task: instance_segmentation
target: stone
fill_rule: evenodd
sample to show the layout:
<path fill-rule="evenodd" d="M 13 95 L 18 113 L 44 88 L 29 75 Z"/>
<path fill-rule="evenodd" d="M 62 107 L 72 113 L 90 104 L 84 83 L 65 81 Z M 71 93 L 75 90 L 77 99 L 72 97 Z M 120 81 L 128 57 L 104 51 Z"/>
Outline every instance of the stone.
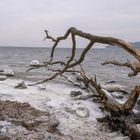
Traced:
<path fill-rule="evenodd" d="M 39 90 L 46 90 L 46 85 L 40 85 L 39 88 Z"/>
<path fill-rule="evenodd" d="M 71 91 L 70 95 L 71 97 L 75 97 L 81 95 L 83 93 L 80 91 Z"/>
<path fill-rule="evenodd" d="M 125 136 L 120 137 L 122 136 L 115 138 L 115 140 L 129 140 L 131 139 L 127 136 L 123 137 Z"/>
<path fill-rule="evenodd" d="M 0 75 L 0 81 L 3 81 L 7 79 L 7 76 L 3 75 Z"/>
<path fill-rule="evenodd" d="M 136 112 L 138 113 L 135 113 L 135 118 L 134 122 L 138 124 L 139 123 L 140 125 L 140 112 Z M 140 127 L 139 126 L 139 128 L 140 128 Z"/>
<path fill-rule="evenodd" d="M 135 125 L 137 126 L 139 134 L 140 132 L 140 124 Z"/>
<path fill-rule="evenodd" d="M 128 94 L 126 91 L 125 87 L 120 85 L 111 83 L 112 84 L 105 84 L 107 85 L 101 84 L 102 88 L 108 91 L 109 92 L 121 92 L 127 94 Z"/>
<path fill-rule="evenodd" d="M 120 93 L 118 92 L 114 92 L 110 94 L 113 94 L 111 95 L 118 99 L 123 99 L 125 97 Z"/>
<path fill-rule="evenodd" d="M 51 127 L 57 127 L 58 126 L 60 122 L 57 120 L 55 115 L 50 115 L 52 116 L 49 116 L 48 126 Z"/>
<path fill-rule="evenodd" d="M 81 118 L 88 118 L 89 116 L 89 110 L 87 108 L 83 107 L 78 107 L 75 111 L 76 115 Z"/>
<path fill-rule="evenodd" d="M 10 76 L 14 76 L 15 74 L 13 70 L 8 67 L 9 68 L 7 68 L 2 71 L 0 71 L 0 75 Z"/>
<path fill-rule="evenodd" d="M 116 81 L 112 80 L 111 81 L 107 81 L 106 84 L 116 83 Z"/>
<path fill-rule="evenodd" d="M 31 131 L 35 128 L 33 127 L 37 127 L 39 124 L 39 122 L 37 121 L 30 120 L 32 121 L 25 121 L 21 122 L 21 125 L 27 129 Z"/>
<path fill-rule="evenodd" d="M 15 88 L 22 89 L 27 89 L 27 87 L 25 83 L 24 82 L 23 80 L 20 84 L 19 82 L 17 86 L 15 86 Z"/>
<path fill-rule="evenodd" d="M 54 140 L 72 140 L 68 138 L 66 137 L 68 136 L 62 135 L 59 131 L 59 127 L 57 128 L 58 124 L 59 126 L 59 121 L 57 120 L 55 115 L 54 113 L 50 114 L 49 112 L 37 110 L 34 108 L 28 103 L 20 103 L 16 101 L 0 101 L 0 120 L 4 120 L 2 121 L 0 121 L 0 140 L 2 139 L 5 140 L 13 140 L 17 139 L 24 140 L 47 140 L 48 136 L 51 136 L 51 139 Z"/>
<path fill-rule="evenodd" d="M 138 99 L 137 104 L 138 105 L 140 106 L 140 99 Z"/>
<path fill-rule="evenodd" d="M 30 66 L 39 66 L 40 64 L 41 63 L 37 60 L 33 60 L 30 62 Z"/>

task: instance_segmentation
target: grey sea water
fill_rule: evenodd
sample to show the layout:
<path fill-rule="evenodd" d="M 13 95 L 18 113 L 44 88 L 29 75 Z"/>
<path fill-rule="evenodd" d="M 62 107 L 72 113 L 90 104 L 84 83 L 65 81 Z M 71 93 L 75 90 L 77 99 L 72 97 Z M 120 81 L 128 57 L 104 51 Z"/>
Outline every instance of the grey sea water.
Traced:
<path fill-rule="evenodd" d="M 102 49 L 93 49 L 88 52 L 83 63 L 82 64 L 88 75 L 89 74 L 93 78 L 95 74 L 96 75 L 98 80 L 104 82 L 112 80 L 116 81 L 116 82 L 127 86 L 132 87 L 137 84 L 138 85 L 140 85 L 140 77 L 139 75 L 134 77 L 129 78 L 127 74 L 130 72 L 130 69 L 122 67 L 111 65 L 102 66 L 101 63 L 105 61 L 106 60 L 117 60 L 123 62 L 124 62 L 128 59 L 132 61 L 136 60 L 125 51 L 121 49 L 117 48 L 104 48 Z M 33 71 L 26 73 L 25 72 L 29 67 L 30 62 L 33 60 L 39 60 L 40 62 L 49 60 L 50 53 L 51 49 L 49 48 L 37 48 L 17 47 L 0 47 L 0 65 L 1 67 L 7 65 L 11 67 L 15 72 L 17 77 L 24 76 L 29 78 L 32 79 L 42 79 L 47 77 L 50 76 L 46 69 L 33 70 Z M 58 48 L 55 53 L 55 60 L 66 60 L 66 56 L 70 56 L 71 52 L 71 48 Z M 77 58 L 82 50 L 83 49 L 77 49 L 76 54 Z"/>

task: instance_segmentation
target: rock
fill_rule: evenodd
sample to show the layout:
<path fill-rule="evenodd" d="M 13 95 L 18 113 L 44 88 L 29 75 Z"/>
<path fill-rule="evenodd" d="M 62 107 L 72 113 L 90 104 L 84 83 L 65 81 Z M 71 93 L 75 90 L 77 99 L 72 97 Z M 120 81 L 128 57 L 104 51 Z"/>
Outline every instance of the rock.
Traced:
<path fill-rule="evenodd" d="M 72 84 L 75 86 L 77 86 L 81 88 L 82 89 L 87 89 L 87 87 L 81 82 L 77 82 L 77 81 Z"/>
<path fill-rule="evenodd" d="M 70 95 L 71 97 L 75 97 L 81 95 L 83 93 L 80 91 L 71 91 Z"/>
<path fill-rule="evenodd" d="M 140 99 L 138 99 L 137 104 L 138 105 L 140 106 Z"/>
<path fill-rule="evenodd" d="M 3 75 L 0 75 L 0 81 L 3 81 L 7 79 L 7 76 Z"/>
<path fill-rule="evenodd" d="M 24 82 L 23 80 L 20 84 L 19 82 L 17 86 L 15 86 L 15 88 L 22 89 L 26 89 L 27 87 Z"/>
<path fill-rule="evenodd" d="M 7 136 L 4 134 L 0 134 L 0 140 L 11 140 L 12 138 L 8 136 Z"/>
<path fill-rule="evenodd" d="M 139 134 L 140 132 L 140 124 L 135 125 L 137 126 Z"/>
<path fill-rule="evenodd" d="M 126 94 L 128 94 L 126 91 L 125 87 L 117 84 L 112 84 L 114 83 L 110 84 L 105 84 L 107 85 L 101 84 L 102 88 L 110 92 L 122 92 Z"/>
<path fill-rule="evenodd" d="M 79 81 L 80 83 L 82 78 L 80 74 L 78 74 L 77 73 L 76 78 L 77 83 Z"/>
<path fill-rule="evenodd" d="M 33 60 L 30 62 L 30 66 L 40 66 L 40 62 L 37 60 Z"/>
<path fill-rule="evenodd" d="M 59 121 L 57 120 L 55 115 L 52 114 L 49 118 L 48 123 L 48 127 L 57 127 L 59 125 Z"/>
<path fill-rule="evenodd" d="M 15 75 L 14 71 L 8 67 L 9 68 L 7 68 L 2 71 L 0 71 L 0 75 L 13 76 Z"/>
<path fill-rule="evenodd" d="M 81 118 L 88 118 L 89 116 L 89 110 L 86 108 L 82 107 L 78 107 L 75 111 L 76 115 Z"/>
<path fill-rule="evenodd" d="M 127 136 L 123 137 L 125 136 L 120 137 L 122 136 L 115 138 L 115 140 L 129 140 L 131 139 Z"/>
<path fill-rule="evenodd" d="M 111 95 L 118 99 L 123 99 L 124 97 L 121 93 L 115 92 L 114 92 L 110 94 L 113 94 Z"/>
<path fill-rule="evenodd" d="M 140 125 L 140 112 L 136 112 L 138 113 L 135 113 L 135 117 L 134 122 L 138 124 L 139 123 Z M 140 127 L 139 126 L 139 128 L 140 128 Z"/>
<path fill-rule="evenodd" d="M 32 121 L 25 121 L 21 122 L 21 125 L 27 129 L 31 131 L 35 128 L 33 127 L 37 127 L 39 124 L 39 122 L 37 121 L 30 120 Z"/>
<path fill-rule="evenodd" d="M 46 90 L 46 85 L 40 85 L 39 88 L 39 90 Z"/>
<path fill-rule="evenodd" d="M 106 84 L 116 83 L 116 81 L 112 80 L 111 81 L 107 81 Z"/>
<path fill-rule="evenodd" d="M 58 124 L 59 126 L 59 122 L 56 118 L 55 113 L 51 114 L 48 112 L 41 111 L 34 108 L 28 103 L 21 103 L 14 101 L 0 101 L 0 120 L 4 120 L 2 121 L 0 121 L 0 131 L 0 140 L 13 140 L 17 139 L 24 140 L 49 140 L 48 137 L 51 140 L 71 140 L 66 134 L 66 136 L 60 132 L 59 131 L 59 127 L 57 128 Z M 4 130 L 1 132 L 2 128 Z"/>

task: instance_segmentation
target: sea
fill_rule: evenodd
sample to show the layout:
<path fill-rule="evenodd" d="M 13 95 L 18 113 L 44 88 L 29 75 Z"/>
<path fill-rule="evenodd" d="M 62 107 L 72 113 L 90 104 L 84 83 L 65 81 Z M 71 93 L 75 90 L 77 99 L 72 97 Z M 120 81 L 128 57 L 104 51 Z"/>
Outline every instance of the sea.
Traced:
<path fill-rule="evenodd" d="M 114 48 L 116 47 L 112 48 L 94 48 L 89 51 L 86 56 L 83 62 L 82 61 L 82 65 L 87 75 L 88 75 L 93 78 L 96 76 L 98 81 L 101 82 L 115 81 L 117 83 L 129 87 L 127 88 L 132 88 L 136 85 L 140 85 L 140 75 L 138 75 L 134 77 L 128 77 L 128 74 L 131 70 L 128 68 L 111 65 L 107 65 L 103 66 L 100 64 L 102 63 L 106 60 L 117 60 L 121 62 L 125 62 L 128 60 L 132 61 L 136 61 L 134 57 L 133 57 L 128 53 L 124 50 L 120 48 Z M 40 63 L 48 61 L 50 57 L 51 48 L 46 48 L 36 47 L 32 48 L 26 47 L 0 47 L 0 70 L 4 67 L 10 67 L 15 73 L 15 78 L 26 78 L 33 81 L 38 81 L 42 79 L 48 78 L 52 74 L 46 69 L 48 68 L 43 68 L 34 70 L 27 72 L 25 71 L 30 68 L 30 64 L 32 60 L 38 60 Z M 54 59 L 58 61 L 59 60 L 66 61 L 68 56 L 71 56 L 71 48 L 57 48 L 55 52 Z M 83 49 L 84 48 L 78 48 L 76 51 L 76 59 L 78 59 Z M 56 82 L 61 82 L 65 83 L 63 78 L 63 80 L 59 80 Z M 57 79 L 61 79 L 61 76 L 60 78 Z"/>

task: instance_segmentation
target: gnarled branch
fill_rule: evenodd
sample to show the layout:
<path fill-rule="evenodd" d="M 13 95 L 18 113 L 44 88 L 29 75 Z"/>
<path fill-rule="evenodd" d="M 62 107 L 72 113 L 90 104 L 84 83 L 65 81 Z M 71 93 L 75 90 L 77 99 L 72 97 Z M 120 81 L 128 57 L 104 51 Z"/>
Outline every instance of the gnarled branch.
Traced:
<path fill-rule="evenodd" d="M 93 79 L 88 77 L 85 72 L 81 65 L 81 64 L 84 60 L 85 57 L 88 52 L 93 46 L 96 43 L 108 44 L 116 46 L 122 48 L 132 55 L 133 56 L 134 56 L 137 61 L 132 63 L 128 61 L 124 63 L 116 61 L 105 61 L 102 65 L 110 64 L 127 67 L 131 69 L 133 71 L 127 75 L 132 76 L 133 76 L 137 75 L 140 71 L 140 51 L 134 47 L 130 44 L 120 39 L 109 37 L 96 36 L 91 34 L 80 31 L 73 27 L 72 27 L 67 30 L 67 31 L 64 35 L 64 36 L 57 37 L 56 39 L 49 35 L 47 30 L 45 30 L 46 35 L 45 39 L 49 39 L 53 41 L 54 43 L 51 50 L 50 59 L 48 62 L 44 62 L 42 66 L 41 67 L 47 67 L 47 68 L 53 72 L 52 76 L 45 79 L 32 85 L 38 84 L 52 80 L 59 76 L 62 76 L 74 85 L 74 84 L 68 77 L 64 75 L 64 73 L 69 72 L 74 72 L 80 74 L 81 78 L 80 79 L 83 84 L 92 92 L 98 96 L 100 100 L 100 103 L 106 111 L 110 112 L 111 117 L 110 116 L 110 120 L 113 121 L 111 118 L 112 117 L 117 116 L 121 117 L 122 115 L 124 116 L 131 115 L 130 113 L 135 105 L 140 93 L 140 87 L 136 86 L 131 92 L 126 102 L 122 104 L 115 100 L 106 90 L 102 89 L 101 85 L 97 83 L 97 78 Z M 66 62 L 60 61 L 54 61 L 53 59 L 55 50 L 59 42 L 67 39 L 69 35 L 71 35 L 72 43 L 72 48 L 71 55 L 67 60 Z M 76 47 L 76 36 L 78 36 L 87 40 L 89 40 L 89 43 L 85 47 L 81 53 L 78 60 L 75 59 Z M 52 69 L 48 67 L 51 65 L 58 65 L 63 66 L 59 69 Z M 80 70 L 78 70 L 72 69 L 76 67 L 76 66 L 80 66 Z M 136 129 L 134 130 L 137 135 L 136 138 L 140 137 L 139 136 Z M 126 122 L 124 118 L 123 123 L 126 124 Z M 36 67 L 36 68 L 40 68 L 40 67 Z M 30 70 L 33 69 L 32 67 Z M 95 90 L 92 89 L 94 88 Z M 96 94 L 95 92 L 96 89 Z"/>

